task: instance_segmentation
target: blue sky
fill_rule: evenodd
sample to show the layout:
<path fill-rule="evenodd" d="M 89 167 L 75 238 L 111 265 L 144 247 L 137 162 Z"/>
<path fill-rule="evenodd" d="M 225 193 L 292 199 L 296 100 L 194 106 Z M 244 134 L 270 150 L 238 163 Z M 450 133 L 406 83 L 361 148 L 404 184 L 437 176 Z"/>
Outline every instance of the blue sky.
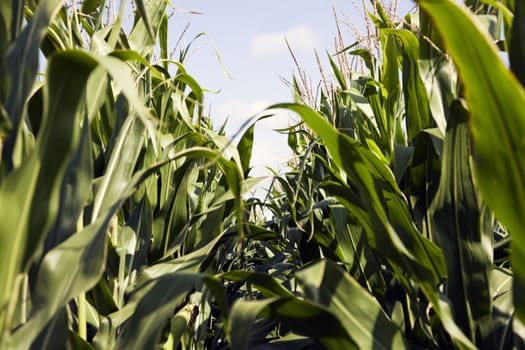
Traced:
<path fill-rule="evenodd" d="M 313 50 L 317 49 L 327 71 L 326 52 L 334 53 L 334 40 L 337 32 L 331 5 L 336 7 L 338 16 L 343 23 L 341 28 L 347 44 L 354 42 L 352 29 L 346 24 L 352 22 L 363 28 L 364 21 L 362 10 L 355 8 L 352 1 L 334 0 L 284 0 L 252 1 L 230 0 L 181 0 L 172 2 L 178 8 L 203 13 L 198 15 L 176 11 L 170 20 L 170 33 L 173 46 L 186 25 L 191 24 L 181 45 L 187 44 L 199 32 L 207 32 L 207 36 L 199 39 L 194 43 L 185 64 L 189 74 L 195 77 L 202 87 L 220 93 L 207 95 L 205 100 L 215 126 L 219 126 L 228 116 L 228 135 L 233 136 L 243 122 L 253 115 L 273 103 L 292 101 L 291 90 L 282 82 L 280 77 L 290 80 L 296 67 L 286 48 L 284 37 L 288 39 L 301 65 L 311 78 L 314 87 L 320 78 Z M 289 157 L 285 137 L 279 135 L 272 129 L 288 127 L 290 116 L 283 112 L 272 119 L 259 124 L 256 130 L 255 153 L 251 163 L 256 166 L 255 176 L 263 174 L 262 165 L 270 165 L 278 171 Z M 410 0 L 400 0 L 398 13 L 404 14 L 413 6 Z M 220 53 L 225 67 L 233 79 L 226 77 L 215 53 Z"/>

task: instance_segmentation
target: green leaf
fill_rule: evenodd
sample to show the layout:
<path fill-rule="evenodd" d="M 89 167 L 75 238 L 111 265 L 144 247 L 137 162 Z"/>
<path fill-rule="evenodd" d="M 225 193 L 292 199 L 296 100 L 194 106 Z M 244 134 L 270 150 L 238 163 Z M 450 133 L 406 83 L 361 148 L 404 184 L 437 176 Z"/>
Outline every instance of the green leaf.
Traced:
<path fill-rule="evenodd" d="M 255 124 L 253 124 L 245 131 L 240 140 L 237 147 L 245 179 L 248 175 L 250 170 L 250 163 L 252 155 L 254 134 Z"/>
<path fill-rule="evenodd" d="M 232 307 L 231 313 L 230 332 L 228 336 L 233 350 L 243 350 L 248 349 L 250 332 L 253 324 L 262 310 L 278 299 L 273 298 L 261 300 L 253 301 L 237 300 Z"/>
<path fill-rule="evenodd" d="M 155 39 L 158 31 L 161 25 L 167 4 L 166 0 L 158 0 L 148 1 L 146 6 L 143 0 L 134 0 L 137 5 L 140 14 L 140 18 L 134 26 L 128 38 L 132 50 L 135 50 L 145 57 L 149 57 L 152 53 L 155 43 Z"/>
<path fill-rule="evenodd" d="M 0 333 L 5 325 L 5 311 L 12 292 L 14 280 L 17 274 L 21 272 L 42 242 L 44 235 L 56 217 L 59 206 L 60 187 L 68 164 L 78 144 L 80 129 L 80 120 L 76 116 L 90 71 L 96 66 L 96 62 L 86 55 L 75 52 L 64 52 L 54 56 L 50 61 L 47 74 L 48 82 L 44 91 L 45 108 L 43 124 L 34 151 L 21 167 L 9 174 L 0 187 L 0 220 L 5 223 L 0 227 L 0 239 L 3 243 L 0 248 L 0 274 L 3 280 L 0 289 Z"/>
<path fill-rule="evenodd" d="M 411 215 L 405 198 L 399 189 L 389 168 L 370 151 L 364 148 L 356 141 L 343 134 L 338 132 L 321 116 L 307 106 L 295 104 L 278 104 L 271 108 L 284 108 L 297 112 L 310 127 L 320 136 L 329 152 L 333 161 L 338 167 L 346 172 L 349 181 L 356 186 L 362 198 L 363 203 L 371 215 L 375 237 L 369 237 L 375 244 L 375 248 L 423 283 L 428 283 L 429 288 L 438 285 L 444 274 L 444 260 L 438 248 L 420 234 L 413 225 Z"/>
<path fill-rule="evenodd" d="M 417 39 L 413 33 L 407 30 L 391 29 L 382 29 L 381 33 L 386 35 L 395 37 L 401 44 L 403 55 L 403 89 L 405 101 L 406 111 L 407 134 L 410 142 L 422 130 L 431 127 L 431 117 L 427 92 L 421 78 L 419 67 L 419 44 Z"/>
<path fill-rule="evenodd" d="M 51 320 L 42 331 L 36 341 L 32 344 L 31 349 L 34 350 L 56 349 L 58 347 L 64 348 L 69 334 L 68 327 L 67 311 L 65 307 L 62 307 Z"/>
<path fill-rule="evenodd" d="M 186 296 L 190 291 L 202 283 L 203 275 L 192 273 L 177 272 L 175 273 L 163 275 L 142 286 L 138 291 L 131 296 L 129 301 L 126 306 L 121 312 L 132 311 L 132 316 L 123 325 L 122 332 L 118 335 L 117 348 L 126 349 L 153 349 L 159 341 L 160 332 L 164 326 L 164 322 L 169 319 L 172 314 L 174 309 L 180 307 Z"/>
<path fill-rule="evenodd" d="M 352 278 L 336 265 L 328 260 L 322 260 L 303 269 L 296 273 L 296 278 L 304 287 L 306 299 L 326 307 L 332 314 L 336 316 L 350 336 L 360 349 L 406 349 L 402 334 L 395 324 L 388 318 L 377 301 Z"/>
<path fill-rule="evenodd" d="M 328 54 L 328 58 L 332 69 L 332 71 L 335 76 L 341 90 L 347 90 L 346 83 L 346 81 L 341 71 L 335 62 L 332 58 L 332 56 Z"/>
<path fill-rule="evenodd" d="M 91 221 L 95 221 L 101 213 L 113 206 L 114 202 L 118 199 L 125 188 L 129 185 L 144 141 L 143 134 L 145 128 L 142 122 L 136 117 L 127 115 L 127 111 L 123 111 L 121 118 L 125 118 L 121 127 L 116 129 L 119 130 L 112 140 L 109 146 L 108 162 L 99 186 L 94 195 L 93 207 Z"/>
<path fill-rule="evenodd" d="M 432 19 L 458 69 L 465 91 L 465 95 L 471 115 L 471 129 L 473 141 L 475 173 L 483 198 L 496 215 L 508 228 L 512 235 L 512 262 L 515 274 L 514 285 L 514 300 L 518 319 L 525 322 L 525 299 L 519 296 L 525 288 L 525 236 L 522 231 L 525 226 L 525 171 L 523 132 L 525 128 L 525 90 L 498 57 L 496 48 L 491 44 L 491 40 L 486 32 L 482 32 L 478 23 L 472 14 L 452 1 L 441 1 L 419 0 L 420 6 Z"/>
<path fill-rule="evenodd" d="M 405 198 L 398 186 L 391 171 L 371 152 L 363 147 L 356 141 L 343 134 L 336 131 L 324 118 L 307 106 L 296 104 L 277 104 L 271 108 L 285 108 L 296 112 L 302 117 L 306 124 L 320 136 L 329 152 L 335 165 L 345 171 L 347 178 L 351 185 L 355 187 L 361 197 L 363 205 L 367 214 L 363 216 L 362 222 L 365 226 L 369 222 L 371 226 L 367 231 L 371 245 L 387 258 L 418 282 L 418 286 L 423 291 L 434 307 L 444 326 L 454 340 L 462 347 L 471 349 L 475 348 L 453 321 L 450 307 L 444 299 L 437 293 L 435 288 L 441 283 L 441 279 L 445 276 L 445 263 L 441 250 L 417 231 Z"/>
<path fill-rule="evenodd" d="M 401 87 L 399 74 L 398 51 L 394 36 L 387 36 L 383 49 L 384 50 L 383 65 L 381 81 L 388 94 L 385 98 L 385 110 L 387 114 L 388 130 L 389 141 L 391 141 L 395 133 L 394 129 L 396 125 L 395 121 L 397 116 L 399 105 L 399 100 L 401 91 Z M 390 146 L 390 151 L 392 151 L 392 146 Z"/>
<path fill-rule="evenodd" d="M 514 17 L 512 25 L 509 49 L 509 57 L 511 68 L 523 87 L 525 87 L 525 68 L 523 64 L 525 60 L 525 4 L 521 1 L 517 1 L 515 8 Z"/>
<path fill-rule="evenodd" d="M 150 22 L 149 14 L 147 10 L 143 0 L 134 0 L 134 1 L 137 6 L 138 13 L 140 14 L 140 17 L 143 22 L 148 34 L 149 34 L 151 40 L 154 41 L 155 39 L 155 33 Z M 161 13 L 164 13 L 163 9 Z"/>
<path fill-rule="evenodd" d="M 65 1 L 66 0 L 43 0 L 40 3 L 35 14 L 8 50 L 5 60 L 7 66 L 5 80 L 1 84 L 6 84 L 5 88 L 7 93 L 5 104 L 5 109 L 13 127 L 14 133 L 3 146 L 4 162 L 7 162 L 9 168 L 13 167 L 10 163 L 11 153 L 15 143 L 18 130 L 21 124 L 23 111 L 26 100 L 28 98 L 36 78 L 38 70 L 38 58 L 40 45 L 47 33 L 47 29 L 50 24 Z M 16 12 L 12 15 L 16 16 Z"/>
<path fill-rule="evenodd" d="M 169 59 L 168 54 L 168 16 L 164 13 L 159 29 L 159 36 L 160 54 L 160 58 L 165 61 L 162 62 L 162 67 L 166 70 L 168 70 L 168 63 L 170 62 L 166 61 Z"/>
<path fill-rule="evenodd" d="M 87 127 L 88 122 L 85 118 L 78 147 L 73 155 L 64 175 L 64 180 L 61 185 L 59 210 L 55 221 L 46 236 L 44 244 L 44 252 L 46 252 L 66 239 L 76 231 L 76 227 L 79 217 L 91 191 L 93 169 L 92 158 L 91 137 L 90 128 Z"/>
<path fill-rule="evenodd" d="M 93 287 L 98 281 L 103 273 L 106 257 L 106 233 L 109 223 L 119 206 L 115 206 L 112 211 L 107 212 L 105 216 L 93 224 L 88 226 L 53 249 L 44 256 L 37 273 L 35 288 L 32 294 L 32 308 L 30 318 L 23 326 L 16 331 L 8 341 L 13 348 L 29 348 L 29 346 L 48 321 L 53 318 L 57 311 L 73 298 Z"/>
<path fill-rule="evenodd" d="M 102 1 L 103 0 L 84 0 L 82 3 L 81 11 L 87 14 L 94 11 L 101 5 Z"/>
<path fill-rule="evenodd" d="M 284 287 L 276 279 L 265 273 L 261 273 L 246 271 L 239 270 L 225 273 L 221 275 L 220 274 L 220 278 L 232 281 L 244 282 L 246 283 L 255 285 L 260 292 L 266 297 L 268 298 L 276 296 L 289 297 L 294 295 Z"/>
<path fill-rule="evenodd" d="M 243 350 L 248 348 L 250 331 L 251 327 L 246 326 L 251 325 L 259 313 L 267 317 L 277 318 L 289 327 L 302 333 L 305 333 L 318 339 L 324 348 L 329 350 L 344 349 L 359 349 L 349 337 L 339 319 L 318 304 L 296 298 L 271 298 L 257 301 L 251 301 L 239 300 L 233 305 L 230 316 L 230 331 L 229 338 L 232 344 L 232 349 L 239 350 Z"/>
<path fill-rule="evenodd" d="M 494 348 L 496 343 L 492 333 L 492 298 L 490 286 L 490 277 L 492 266 L 492 234 L 491 216 L 487 213 L 475 187 L 470 166 L 470 150 L 468 124 L 468 112 L 458 99 L 452 103 L 443 153 L 443 168 L 439 188 L 430 210 L 431 214 L 432 233 L 443 250 L 448 271 L 447 286 L 447 294 L 454 308 L 454 318 L 466 335 L 481 348 Z"/>

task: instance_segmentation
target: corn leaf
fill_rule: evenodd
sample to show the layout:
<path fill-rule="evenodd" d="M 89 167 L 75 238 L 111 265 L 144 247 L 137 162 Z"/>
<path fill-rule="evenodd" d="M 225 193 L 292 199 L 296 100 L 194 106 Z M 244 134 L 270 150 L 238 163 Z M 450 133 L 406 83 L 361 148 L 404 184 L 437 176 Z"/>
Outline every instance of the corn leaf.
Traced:
<path fill-rule="evenodd" d="M 166 274 L 145 284 L 135 293 L 130 297 L 130 301 L 125 307 L 133 310 L 133 317 L 130 317 L 123 325 L 122 331 L 119 335 L 117 342 L 117 348 L 128 349 L 147 349 L 154 348 L 159 341 L 161 331 L 165 323 L 158 320 L 165 320 L 169 318 L 175 308 L 179 307 L 188 293 L 193 289 L 202 284 L 203 275 L 195 273 L 176 272 L 171 274 Z"/>
<path fill-rule="evenodd" d="M 461 79 L 465 89 L 465 95 L 471 115 L 475 173 L 483 198 L 496 215 L 508 228 L 512 235 L 512 262 L 515 274 L 514 285 L 514 299 L 517 317 L 523 322 L 525 321 L 525 299 L 520 296 L 525 287 L 525 236 L 522 231 L 525 226 L 525 171 L 523 132 L 525 128 L 525 90 L 499 58 L 495 47 L 490 43 L 491 39 L 483 30 L 472 14 L 452 1 L 441 1 L 419 0 L 421 8 L 429 14 L 437 30 L 441 33 L 443 40 L 458 68 Z"/>
<path fill-rule="evenodd" d="M 420 131 L 431 126 L 431 117 L 427 92 L 421 78 L 419 66 L 419 44 L 417 39 L 413 33 L 407 30 L 387 29 L 382 29 L 381 33 L 394 37 L 401 43 L 401 50 L 403 54 L 403 67 L 402 71 L 403 77 L 403 90 L 405 102 L 407 131 L 409 141 L 412 141 Z"/>
<path fill-rule="evenodd" d="M 105 216 L 68 239 L 50 251 L 45 255 L 37 273 L 35 288 L 32 297 L 32 309 L 29 321 L 16 331 L 8 341 L 8 349 L 30 348 L 33 341 L 44 327 L 68 301 L 93 287 L 99 280 L 104 270 L 106 258 L 106 233 L 108 225 L 118 206 L 114 206 L 113 210 L 107 212 Z"/>
<path fill-rule="evenodd" d="M 308 126 L 320 136 L 329 152 L 334 163 L 341 169 L 345 171 L 349 181 L 357 188 L 367 212 L 373 229 L 366 231 L 373 236 L 368 238 L 376 249 L 384 256 L 393 261 L 395 265 L 402 269 L 418 282 L 420 287 L 433 305 L 445 328 L 456 342 L 463 348 L 474 349 L 474 346 L 453 320 L 450 305 L 437 293 L 435 289 L 445 275 L 445 263 L 441 250 L 419 233 L 415 227 L 407 204 L 404 196 L 399 189 L 392 173 L 373 153 L 359 145 L 358 142 L 337 131 L 320 115 L 307 106 L 296 104 L 277 104 L 271 108 L 286 108 L 299 114 Z M 363 224 L 368 223 L 364 219 Z"/>
<path fill-rule="evenodd" d="M 515 8 L 514 18 L 511 31 L 511 35 L 509 49 L 509 57 L 511 68 L 514 73 L 524 88 L 525 86 L 525 68 L 523 62 L 525 62 L 525 43 L 524 45 L 525 37 L 525 4 L 521 1 L 517 1 Z"/>
<path fill-rule="evenodd" d="M 56 217 L 59 205 L 60 187 L 68 164 L 79 140 L 79 119 L 74 117 L 77 113 L 88 76 L 97 63 L 84 55 L 76 52 L 64 52 L 55 56 L 49 63 L 47 75 L 48 83 L 44 91 L 45 109 L 43 124 L 34 151 L 25 163 L 6 178 L 0 188 L 0 218 L 4 223 L 0 228 L 0 238 L 3 243 L 0 248 L 0 274 L 3 279 L 0 289 L 0 330 L 4 328 L 6 306 L 13 290 L 15 276 L 24 269 L 28 261 L 42 242 L 44 235 Z"/>
<path fill-rule="evenodd" d="M 420 281 L 433 286 L 438 284 L 445 272 L 443 258 L 438 248 L 420 234 L 413 225 L 410 213 L 405 199 L 398 187 L 392 174 L 386 165 L 382 162 L 370 151 L 362 147 L 354 140 L 343 134 L 338 132 L 322 117 L 307 106 L 295 104 L 278 104 L 271 108 L 284 108 L 297 112 L 303 119 L 323 140 L 335 164 L 345 171 L 350 181 L 356 185 L 361 196 L 363 204 L 368 210 L 372 218 L 371 222 L 375 231 L 375 237 L 368 238 L 376 243 L 376 248 Z"/>
<path fill-rule="evenodd" d="M 14 130 L 18 130 L 21 124 L 22 118 L 22 114 L 27 97 L 28 98 L 36 78 L 38 70 L 38 63 L 39 47 L 47 32 L 48 27 L 65 1 L 66 0 L 44 0 L 40 4 L 34 16 L 25 27 L 22 32 L 10 46 L 5 59 L 8 69 L 6 67 L 6 80 L 2 82 L 7 94 L 5 102 L 5 109 L 9 117 Z M 11 156 L 16 140 L 17 131 L 8 140 L 4 146 L 3 154 L 9 168 L 13 166 L 11 163 Z M 17 16 L 16 12 L 11 15 Z"/>
<path fill-rule="evenodd" d="M 402 334 L 395 324 L 386 315 L 377 301 L 352 278 L 336 265 L 328 260 L 322 260 L 303 269 L 295 274 L 299 283 L 304 286 L 306 299 L 327 308 L 330 312 L 338 318 L 345 329 L 360 349 L 406 349 Z"/>
<path fill-rule="evenodd" d="M 91 191 L 91 184 L 93 171 L 91 141 L 91 135 L 89 127 L 83 127 L 81 131 L 81 135 L 78 147 L 73 155 L 64 175 L 64 180 L 61 185 L 59 210 L 55 221 L 46 236 L 44 244 L 44 253 L 48 251 L 66 239 L 76 231 L 76 226 L 83 207 L 87 201 Z M 88 125 L 87 120 L 84 120 L 84 125 Z"/>
<path fill-rule="evenodd" d="M 268 317 L 273 317 L 280 320 L 289 327 L 295 330 L 305 333 L 318 339 L 325 349 L 333 350 L 342 348 L 347 349 L 359 349 L 349 337 L 339 319 L 318 304 L 296 298 L 276 298 L 252 301 L 238 300 L 233 306 L 230 315 L 230 331 L 229 338 L 232 345 L 232 349 L 241 350 L 248 349 L 250 332 L 251 327 L 246 326 L 251 325 L 259 314 Z"/>
<path fill-rule="evenodd" d="M 151 55 L 155 44 L 155 39 L 163 20 L 164 15 L 167 4 L 166 0 L 158 0 L 148 1 L 146 6 L 143 0 L 135 0 L 135 2 L 138 6 L 139 13 L 141 14 L 140 18 L 134 26 L 128 38 L 131 49 L 139 52 L 142 56 L 147 57 Z"/>
<path fill-rule="evenodd" d="M 447 285 L 447 294 L 454 308 L 454 318 L 463 331 L 481 348 L 495 348 L 495 340 L 490 332 L 493 328 L 492 319 L 492 296 L 490 292 L 490 277 L 492 266 L 492 230 L 490 217 L 480 199 L 474 183 L 470 165 L 470 150 L 468 124 L 468 112 L 458 99 L 451 105 L 451 113 L 448 123 L 443 156 L 443 168 L 439 188 L 430 210 L 432 219 L 432 233 L 444 252 L 448 272 Z"/>

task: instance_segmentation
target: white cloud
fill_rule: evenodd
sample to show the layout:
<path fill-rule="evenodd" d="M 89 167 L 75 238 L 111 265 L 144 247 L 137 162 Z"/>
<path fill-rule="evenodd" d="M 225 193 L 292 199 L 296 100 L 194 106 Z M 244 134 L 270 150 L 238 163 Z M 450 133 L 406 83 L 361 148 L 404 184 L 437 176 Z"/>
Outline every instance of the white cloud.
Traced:
<path fill-rule="evenodd" d="M 321 45 L 322 41 L 321 36 L 312 29 L 304 25 L 298 25 L 283 32 L 267 33 L 262 33 L 255 36 L 251 39 L 250 46 L 250 50 L 253 55 L 259 57 L 268 57 L 277 56 L 287 52 L 288 50 L 285 43 L 285 38 L 286 38 L 295 52 L 312 52 L 313 49 Z"/>

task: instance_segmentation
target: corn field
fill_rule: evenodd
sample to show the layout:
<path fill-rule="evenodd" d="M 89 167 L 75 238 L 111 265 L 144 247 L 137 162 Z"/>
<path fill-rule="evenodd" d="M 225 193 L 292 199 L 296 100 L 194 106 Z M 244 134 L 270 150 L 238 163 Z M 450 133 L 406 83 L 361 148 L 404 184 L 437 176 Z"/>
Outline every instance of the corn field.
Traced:
<path fill-rule="evenodd" d="M 275 173 L 265 198 L 250 197 L 259 180 L 250 175 L 253 139 L 258 120 L 251 120 L 235 143 L 225 136 L 224 127 L 215 127 L 206 111 L 205 91 L 183 66 L 190 47 L 169 48 L 168 16 L 173 9 L 167 0 L 132 1 L 0 0 L 0 349 L 525 349 L 525 2 L 518 0 L 418 0 L 416 10 L 398 19 L 378 1 L 370 1 L 369 19 L 376 37 L 363 39 L 330 55 L 331 82 L 326 81 L 314 102 L 301 80 L 293 77 L 291 102 L 268 106 L 268 115 L 280 108 L 296 113 L 302 122 L 285 130 L 294 159 L 284 174 Z M 358 74 L 348 62 L 358 58 L 367 68 Z M 374 40 L 373 48 L 361 40 Z"/>

